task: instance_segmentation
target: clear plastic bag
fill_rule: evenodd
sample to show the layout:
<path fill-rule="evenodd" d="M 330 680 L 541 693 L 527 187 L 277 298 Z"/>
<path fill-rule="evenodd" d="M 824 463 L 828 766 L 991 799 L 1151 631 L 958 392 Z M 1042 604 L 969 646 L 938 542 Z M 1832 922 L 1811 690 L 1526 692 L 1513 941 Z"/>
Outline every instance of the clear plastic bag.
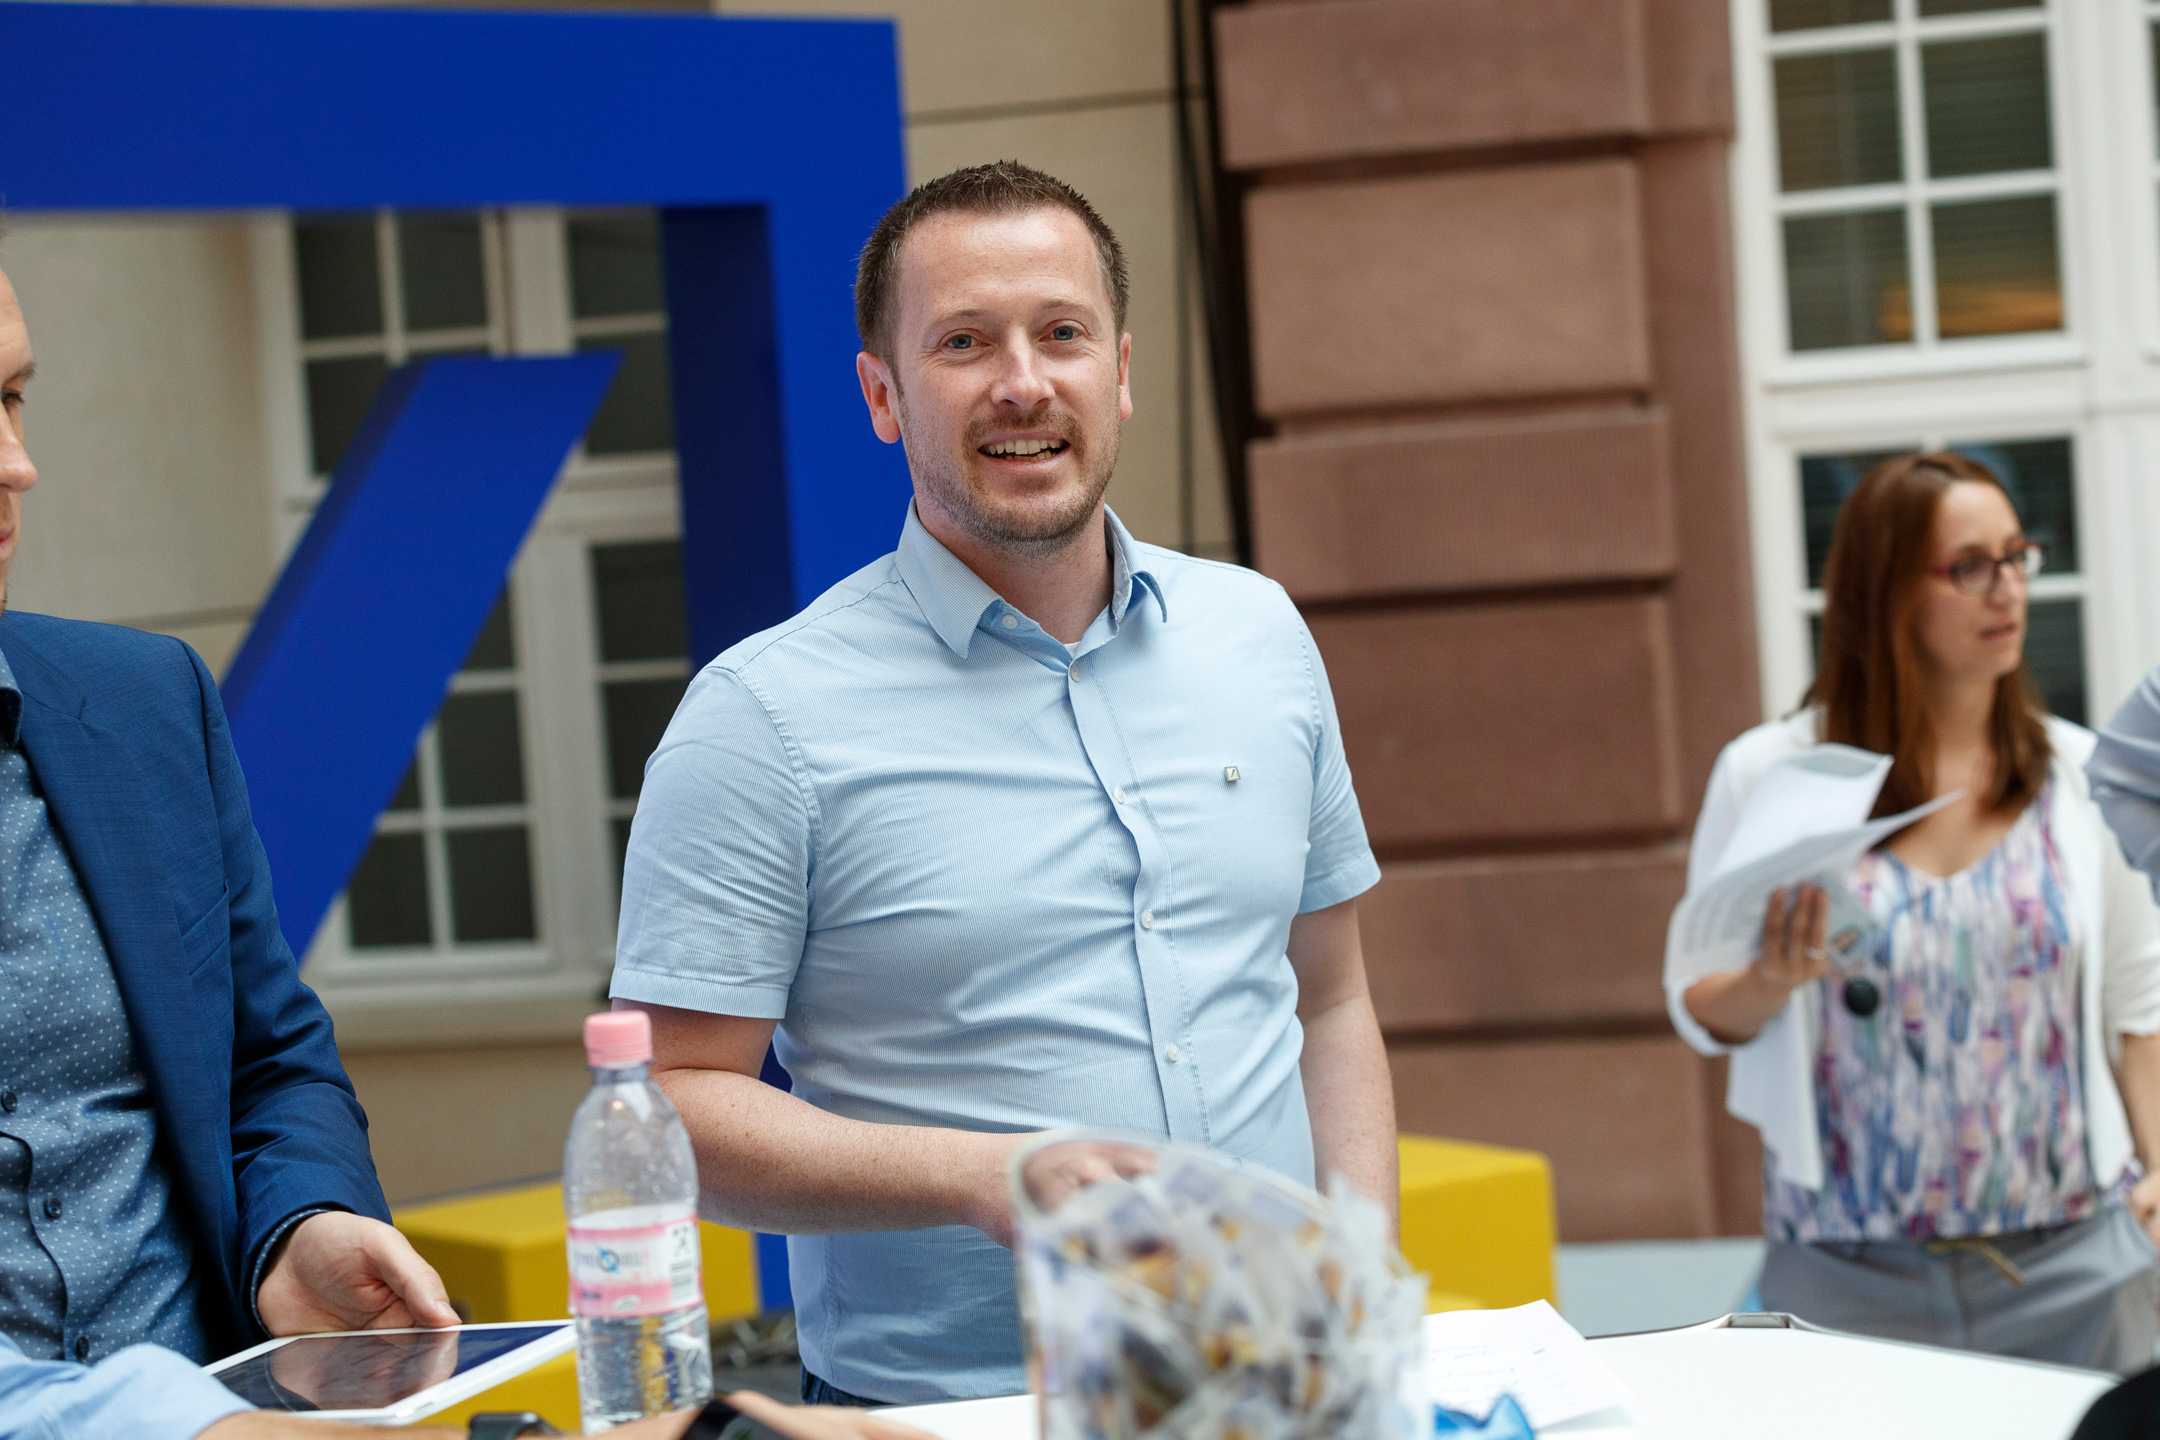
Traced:
<path fill-rule="evenodd" d="M 1428 1424 L 1418 1353 L 1426 1285 L 1387 1241 L 1385 1213 L 1338 1182 L 1328 1199 L 1211 1150 L 1098 1134 L 1057 1134 L 1040 1139 L 1017 1154 L 1011 1170 L 1017 1226 L 1016 1252 L 1031 1379 L 1041 1402 L 1043 1440 L 1422 1440 Z"/>

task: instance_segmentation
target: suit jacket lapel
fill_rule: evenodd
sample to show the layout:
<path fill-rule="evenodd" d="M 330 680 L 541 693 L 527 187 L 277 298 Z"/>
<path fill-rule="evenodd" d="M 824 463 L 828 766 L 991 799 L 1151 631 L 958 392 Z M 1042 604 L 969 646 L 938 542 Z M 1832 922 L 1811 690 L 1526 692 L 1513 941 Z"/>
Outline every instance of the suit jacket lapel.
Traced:
<path fill-rule="evenodd" d="M 137 1050 L 164 1115 L 200 1114 L 197 1090 L 209 1078 L 187 1062 L 182 1040 L 195 1038 L 198 1029 L 186 976 L 177 970 L 178 922 L 160 865 L 154 805 L 122 740 L 83 716 L 83 694 L 64 674 L 13 635 L 5 650 L 24 697 L 19 738 L 101 932 L 128 1011 Z"/>

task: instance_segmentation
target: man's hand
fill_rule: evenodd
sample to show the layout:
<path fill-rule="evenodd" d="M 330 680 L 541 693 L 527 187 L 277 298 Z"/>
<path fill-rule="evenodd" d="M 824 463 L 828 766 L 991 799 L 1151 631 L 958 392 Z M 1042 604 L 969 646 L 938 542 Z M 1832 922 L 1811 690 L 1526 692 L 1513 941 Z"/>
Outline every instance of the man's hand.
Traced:
<path fill-rule="evenodd" d="M 1074 1140 L 1044 1145 L 1029 1156 L 1023 1166 L 1021 1179 L 1038 1209 L 1047 1215 L 1080 1189 L 1105 1181 L 1151 1173 L 1157 1168 L 1157 1151 L 1144 1146 L 1089 1140 Z M 1038 1137 L 1025 1133 L 1004 1137 L 994 1183 L 985 1187 L 978 1205 L 972 1207 L 967 1220 L 1006 1248 L 1013 1248 L 1016 1236 L 1009 1186 L 1005 1178 L 1005 1160 L 1022 1143 Z"/>
<path fill-rule="evenodd" d="M 324 1212 L 305 1219 L 290 1232 L 257 1293 L 257 1307 L 270 1333 L 277 1336 L 314 1332 L 382 1328 L 450 1326 L 460 1323 L 438 1275 L 394 1228 L 379 1221 L 344 1212 Z"/>

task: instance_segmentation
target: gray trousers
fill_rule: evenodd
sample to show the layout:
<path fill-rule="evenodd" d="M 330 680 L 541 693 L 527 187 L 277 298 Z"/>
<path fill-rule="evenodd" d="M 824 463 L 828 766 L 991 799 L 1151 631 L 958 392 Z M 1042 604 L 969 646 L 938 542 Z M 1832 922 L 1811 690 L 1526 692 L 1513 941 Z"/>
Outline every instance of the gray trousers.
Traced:
<path fill-rule="evenodd" d="M 2152 1366 L 2160 1318 L 2160 1254 L 2125 1207 L 2112 1204 L 2092 1219 L 2069 1226 L 1988 1237 L 2024 1282 L 2020 1285 L 1984 1252 L 1973 1247 L 1932 1247 L 1924 1242 L 1805 1243 L 1773 1242 L 1768 1246 L 1761 1281 L 1763 1307 L 1841 1331 L 2125 1373 Z"/>

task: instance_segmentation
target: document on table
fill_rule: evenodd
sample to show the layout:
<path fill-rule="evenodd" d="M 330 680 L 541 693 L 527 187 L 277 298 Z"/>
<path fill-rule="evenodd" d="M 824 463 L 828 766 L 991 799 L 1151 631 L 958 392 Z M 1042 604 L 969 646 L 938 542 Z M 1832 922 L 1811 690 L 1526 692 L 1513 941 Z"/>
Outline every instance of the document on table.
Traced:
<path fill-rule="evenodd" d="M 1624 1380 L 1550 1304 L 1542 1300 L 1511 1309 L 1446 1312 L 1425 1318 L 1425 1374 L 1428 1397 L 1434 1404 L 1483 1420 L 1501 1394 L 1513 1394 L 1533 1427 L 1539 1430 L 1607 1410 L 1636 1410 L 1638 1402 Z"/>
<path fill-rule="evenodd" d="M 1667 981 L 1685 983 L 1743 961 L 1747 941 L 1759 930 L 1771 892 L 1802 883 L 1822 884 L 1833 896 L 1832 932 L 1858 909 L 1849 902 L 1837 877 L 1888 836 L 1962 797 L 1960 790 L 1892 816 L 1868 820 L 1892 762 L 1890 758 L 1843 745 L 1825 744 L 1771 767 L 1753 791 L 1708 883 L 1682 901 L 1671 918 Z"/>

